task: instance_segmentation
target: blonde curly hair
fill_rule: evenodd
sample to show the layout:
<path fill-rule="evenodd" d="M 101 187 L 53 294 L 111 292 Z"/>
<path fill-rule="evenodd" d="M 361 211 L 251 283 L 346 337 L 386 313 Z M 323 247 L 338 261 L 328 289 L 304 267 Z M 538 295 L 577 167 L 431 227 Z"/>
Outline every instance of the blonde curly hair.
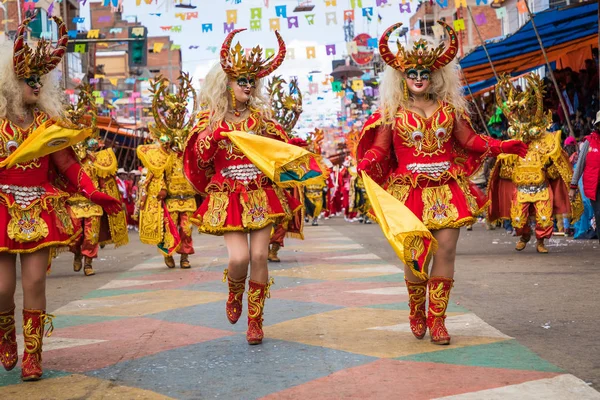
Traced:
<path fill-rule="evenodd" d="M 204 83 L 200 89 L 199 98 L 200 107 L 204 110 L 212 111 L 208 121 L 212 130 L 215 128 L 224 120 L 229 107 L 229 99 L 231 95 L 227 89 L 229 78 L 225 73 L 219 63 L 216 63 L 210 70 L 206 76 Z M 271 118 L 271 113 L 270 104 L 266 96 L 262 79 L 257 79 L 254 93 L 250 98 L 248 105 L 251 108 L 260 111 L 264 118 Z"/>
<path fill-rule="evenodd" d="M 460 112 L 468 112 L 467 102 L 463 95 L 461 81 L 458 74 L 458 64 L 455 59 L 451 63 L 440 69 L 431 72 L 430 85 L 428 92 L 435 100 L 447 102 Z M 380 103 L 379 107 L 386 123 L 389 124 L 393 122 L 397 111 L 399 107 L 409 108 L 411 104 L 411 100 L 404 97 L 404 73 L 394 69 L 390 66 L 386 66 L 380 84 Z M 426 36 L 412 38 L 413 42 L 423 38 L 429 42 L 429 48 L 433 48 L 437 46 L 437 42 L 431 38 Z M 412 48 L 412 42 L 408 45 Z"/>
<path fill-rule="evenodd" d="M 22 93 L 22 88 L 13 68 L 13 45 L 10 41 L 0 45 L 0 118 L 5 118 L 14 117 L 25 118 L 28 111 L 26 106 L 23 102 Z M 60 118 L 64 116 L 65 104 L 65 98 L 56 70 L 40 78 L 42 86 L 36 106 L 39 110 L 44 112 L 51 117 Z"/>

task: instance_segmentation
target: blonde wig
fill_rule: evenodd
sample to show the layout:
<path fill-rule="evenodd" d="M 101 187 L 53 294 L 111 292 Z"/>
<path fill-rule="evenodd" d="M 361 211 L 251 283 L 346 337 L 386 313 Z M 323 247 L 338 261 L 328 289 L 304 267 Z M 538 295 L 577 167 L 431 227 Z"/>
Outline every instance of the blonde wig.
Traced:
<path fill-rule="evenodd" d="M 231 95 L 227 88 L 229 83 L 229 78 L 222 69 L 221 65 L 217 63 L 210 69 L 200 90 L 199 97 L 199 103 L 203 110 L 208 110 L 212 113 L 209 118 L 209 122 L 211 129 L 215 129 L 225 118 L 230 107 L 229 102 Z M 257 110 L 263 115 L 263 118 L 271 118 L 270 104 L 265 94 L 262 79 L 256 79 L 256 87 L 248 103 L 248 107 L 252 109 Z"/>
<path fill-rule="evenodd" d="M 23 102 L 21 81 L 18 80 L 13 68 L 13 47 L 12 42 L 6 42 L 0 46 L 0 118 L 25 118 L 27 114 L 27 107 Z M 65 103 L 65 99 L 63 91 L 61 87 L 58 73 L 55 71 L 41 77 L 42 86 L 36 107 L 47 114 L 52 118 L 60 118 L 64 116 Z"/>
<path fill-rule="evenodd" d="M 446 102 L 452 105 L 460 112 L 468 112 L 467 103 L 462 93 L 462 86 L 459 78 L 458 65 L 456 59 L 444 67 L 431 73 L 430 82 L 428 93 L 433 99 Z M 403 73 L 387 65 L 380 83 L 380 108 L 386 124 L 393 123 L 396 113 L 399 107 L 408 108 L 411 106 L 411 99 L 406 97 L 404 93 L 405 80 Z M 425 37 L 418 37 L 412 40 L 425 39 L 433 45 L 438 45 L 431 38 Z"/>

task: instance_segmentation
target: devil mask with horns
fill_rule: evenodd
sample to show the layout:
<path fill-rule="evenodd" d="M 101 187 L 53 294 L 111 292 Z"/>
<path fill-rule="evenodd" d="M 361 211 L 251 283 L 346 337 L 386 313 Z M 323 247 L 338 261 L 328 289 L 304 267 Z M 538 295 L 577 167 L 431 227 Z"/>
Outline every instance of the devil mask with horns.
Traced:
<path fill-rule="evenodd" d="M 446 31 L 449 37 L 449 42 L 447 46 L 442 43 L 436 47 L 432 47 L 430 43 L 424 39 L 420 39 L 414 42 L 412 51 L 406 50 L 397 40 L 398 52 L 394 55 L 389 47 L 388 41 L 394 31 L 401 27 L 403 23 L 397 23 L 388 28 L 381 37 L 379 43 L 379 49 L 382 59 L 391 67 L 404 73 L 406 78 L 416 82 L 429 81 L 432 72 L 440 69 L 449 64 L 457 56 L 458 44 L 457 35 L 453 29 L 443 21 L 437 21 Z"/>
<path fill-rule="evenodd" d="M 178 79 L 179 82 L 176 93 L 169 93 L 170 81 L 159 74 L 151 83 L 151 92 L 153 96 L 152 105 L 152 112 L 155 123 L 148 125 L 149 130 L 162 146 L 178 153 L 182 153 L 192 128 L 195 124 L 198 109 L 196 97 L 196 91 L 194 90 L 190 76 L 184 72 Z M 194 103 L 190 113 L 188 113 L 188 106 L 190 99 Z"/>
<path fill-rule="evenodd" d="M 35 51 L 28 45 L 25 38 L 28 25 L 35 16 L 25 19 L 18 29 L 13 48 L 13 65 L 14 71 L 18 79 L 26 82 L 30 87 L 39 89 L 42 85 L 40 80 L 42 76 L 47 74 L 55 68 L 59 64 L 67 49 L 68 39 L 68 34 L 67 27 L 59 17 L 52 17 L 58 26 L 58 40 L 55 48 L 53 48 L 51 42 L 45 39 L 39 39 Z"/>
<path fill-rule="evenodd" d="M 231 44 L 234 36 L 246 29 L 237 29 L 230 32 L 222 46 L 220 55 L 221 61 L 221 67 L 230 80 L 235 81 L 245 96 L 250 96 L 250 92 L 256 87 L 258 79 L 264 78 L 274 72 L 281 64 L 285 58 L 285 43 L 277 31 L 275 31 L 275 35 L 279 44 L 279 51 L 275 57 L 271 56 L 263 59 L 261 46 L 255 47 L 245 54 L 239 42 L 232 49 Z M 232 87 L 228 84 L 227 89 L 230 93 L 233 107 L 234 107 L 233 114 L 239 117 L 242 111 L 238 111 L 235 105 L 237 104 L 236 99 L 237 95 Z"/>

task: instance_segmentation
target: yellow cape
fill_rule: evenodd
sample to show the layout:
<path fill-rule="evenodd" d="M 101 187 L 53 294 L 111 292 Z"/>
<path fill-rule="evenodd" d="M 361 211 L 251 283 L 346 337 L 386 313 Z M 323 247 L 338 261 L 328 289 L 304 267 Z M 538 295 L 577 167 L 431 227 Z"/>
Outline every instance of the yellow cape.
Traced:
<path fill-rule="evenodd" d="M 0 167 L 12 167 L 17 164 L 24 163 L 33 160 L 74 145 L 91 135 L 92 128 L 78 129 L 74 129 L 66 128 L 61 126 L 53 120 L 49 120 L 42 124 L 33 132 L 28 137 L 10 156 L 0 163 Z"/>
<path fill-rule="evenodd" d="M 325 179 L 325 168 L 320 161 L 320 157 L 298 146 L 292 145 L 273 139 L 240 131 L 223 132 L 234 144 L 237 148 L 245 154 L 252 163 L 279 186 L 284 187 L 322 183 Z"/>
<path fill-rule="evenodd" d="M 427 280 L 427 273 L 425 269 L 431 257 L 437 249 L 437 241 L 423 223 L 401 202 L 381 187 L 363 171 L 362 176 L 366 191 L 372 206 L 373 211 L 384 234 L 392 247 L 402 262 L 412 268 L 412 272 L 419 278 Z"/>

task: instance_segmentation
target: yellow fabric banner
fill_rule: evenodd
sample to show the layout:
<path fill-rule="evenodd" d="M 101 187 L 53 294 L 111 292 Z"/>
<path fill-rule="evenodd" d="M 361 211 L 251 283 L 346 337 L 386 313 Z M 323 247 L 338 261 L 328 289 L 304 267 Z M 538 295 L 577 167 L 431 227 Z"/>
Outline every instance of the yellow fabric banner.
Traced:
<path fill-rule="evenodd" d="M 53 120 L 50 120 L 41 125 L 33 132 L 29 136 L 10 156 L 0 163 L 0 167 L 12 167 L 17 164 L 27 162 L 44 156 L 71 146 L 81 141 L 92 134 L 92 129 L 88 128 L 82 129 L 74 129 L 66 128 L 61 126 Z"/>
<path fill-rule="evenodd" d="M 362 172 L 363 182 L 374 213 L 383 232 L 388 241 L 402 262 L 407 265 L 418 278 L 427 279 L 427 273 L 426 268 L 431 257 L 437 249 L 437 241 L 423 223 L 401 202 L 381 187 L 366 174 Z"/>
<path fill-rule="evenodd" d="M 295 187 L 301 185 L 324 183 L 326 168 L 321 164 L 318 156 L 300 147 L 277 140 L 241 131 L 223 132 L 236 146 L 239 150 L 243 152 L 254 165 L 279 186 L 284 187 Z"/>

